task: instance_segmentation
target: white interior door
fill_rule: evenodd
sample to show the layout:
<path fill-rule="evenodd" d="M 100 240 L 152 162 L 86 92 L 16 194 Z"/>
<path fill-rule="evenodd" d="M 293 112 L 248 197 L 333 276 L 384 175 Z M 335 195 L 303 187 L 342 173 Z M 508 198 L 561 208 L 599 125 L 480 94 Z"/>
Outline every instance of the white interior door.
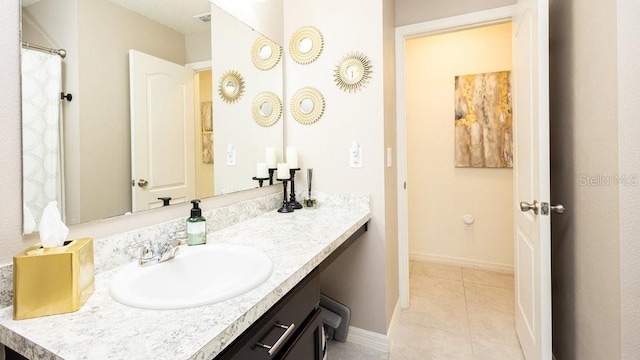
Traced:
<path fill-rule="evenodd" d="M 514 106 L 516 159 L 514 167 L 515 201 L 523 205 L 516 204 L 515 217 L 516 330 L 526 359 L 552 359 L 551 338 L 551 272 L 550 220 L 548 204 L 550 196 L 549 171 L 549 134 L 548 27 L 548 0 L 518 0 L 513 20 L 514 88 Z"/>
<path fill-rule="evenodd" d="M 131 49 L 129 53 L 130 69 L 131 146 L 132 154 L 132 212 L 162 206 L 161 197 L 171 197 L 171 203 L 182 202 L 195 198 L 195 155 L 193 70 Z"/>

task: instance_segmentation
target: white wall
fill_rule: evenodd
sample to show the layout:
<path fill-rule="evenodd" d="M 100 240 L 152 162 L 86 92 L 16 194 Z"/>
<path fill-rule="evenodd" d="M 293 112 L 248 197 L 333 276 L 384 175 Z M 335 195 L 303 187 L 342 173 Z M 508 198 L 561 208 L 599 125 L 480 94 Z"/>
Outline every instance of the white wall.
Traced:
<path fill-rule="evenodd" d="M 513 185 L 511 169 L 477 168 L 454 168 L 454 79 L 456 75 L 462 75 L 511 70 L 511 23 L 504 23 L 485 27 L 407 40 L 406 45 L 407 140 L 408 174 L 409 249 L 411 258 L 435 260 L 456 263 L 465 263 L 488 266 L 506 270 L 513 270 Z M 465 230 L 462 218 L 464 214 L 472 214 L 475 219 L 472 230 Z"/>
<path fill-rule="evenodd" d="M 287 42 L 296 30 L 303 26 L 313 26 L 320 30 L 324 39 L 324 47 L 319 58 L 309 65 L 296 64 L 290 57 L 286 43 L 285 84 L 287 109 L 294 93 L 302 87 L 311 86 L 317 88 L 324 96 L 326 108 L 322 117 L 313 125 L 303 125 L 295 121 L 288 110 L 285 129 L 287 145 L 297 146 L 302 168 L 314 168 L 314 188 L 321 191 L 364 193 L 372 197 L 372 219 L 367 233 L 321 275 L 322 292 L 351 307 L 352 313 L 351 325 L 383 334 L 387 332 L 387 310 L 395 305 L 398 295 L 387 298 L 388 291 L 397 295 L 397 277 L 385 281 L 387 275 L 386 262 L 387 241 L 396 241 L 386 238 L 386 220 L 384 151 L 385 141 L 385 114 L 393 104 L 385 104 L 384 89 L 385 69 L 389 70 L 383 52 L 383 5 L 383 1 L 357 0 L 350 1 L 290 0 L 284 4 L 285 23 L 284 31 Z M 361 51 L 371 59 L 373 75 L 369 84 L 359 92 L 345 93 L 334 84 L 333 69 L 337 62 L 350 51 Z M 363 168 L 355 169 L 349 168 L 348 155 L 352 141 L 358 141 L 363 151 Z M 394 257 L 392 249 L 388 255 Z"/>
<path fill-rule="evenodd" d="M 257 1 L 245 2 L 234 0 L 209 0 L 214 4 L 229 13 L 255 30 L 271 39 L 277 43 L 282 45 L 284 43 L 283 26 L 283 0 L 270 0 L 267 2 L 261 2 Z"/>
<path fill-rule="evenodd" d="M 640 49 L 637 45 L 637 36 L 640 32 L 640 2 L 632 0 L 617 0 L 618 79 L 618 130 L 620 173 L 629 175 L 633 174 L 640 179 L 640 131 L 640 123 L 637 116 L 637 110 L 640 106 Z M 640 207 L 640 186 L 623 186 L 619 188 L 620 208 L 620 270 L 621 292 L 621 327 L 622 359 L 640 359 L 640 299 L 640 283 L 637 278 L 640 273 L 640 243 L 638 239 L 640 232 L 640 220 L 637 214 Z"/>
<path fill-rule="evenodd" d="M 396 26 L 400 26 L 460 15 L 479 11 L 516 4 L 517 0 L 453 0 L 396 0 Z"/>

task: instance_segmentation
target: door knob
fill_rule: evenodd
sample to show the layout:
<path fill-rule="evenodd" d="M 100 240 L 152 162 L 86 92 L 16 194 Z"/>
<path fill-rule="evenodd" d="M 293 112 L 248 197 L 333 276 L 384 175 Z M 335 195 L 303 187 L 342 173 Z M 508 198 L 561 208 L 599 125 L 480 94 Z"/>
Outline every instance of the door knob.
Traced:
<path fill-rule="evenodd" d="M 543 202 L 541 205 L 542 215 L 549 215 L 550 212 L 554 212 L 557 214 L 563 214 L 566 209 L 563 204 L 551 205 L 549 203 Z"/>
<path fill-rule="evenodd" d="M 526 212 L 532 210 L 537 216 L 539 209 L 537 200 L 534 200 L 532 204 L 525 202 L 524 201 L 520 202 L 520 208 L 522 212 Z"/>
<path fill-rule="evenodd" d="M 145 179 L 140 179 L 137 184 L 138 184 L 139 187 L 143 188 L 147 186 L 148 185 L 148 181 L 144 180 Z"/>

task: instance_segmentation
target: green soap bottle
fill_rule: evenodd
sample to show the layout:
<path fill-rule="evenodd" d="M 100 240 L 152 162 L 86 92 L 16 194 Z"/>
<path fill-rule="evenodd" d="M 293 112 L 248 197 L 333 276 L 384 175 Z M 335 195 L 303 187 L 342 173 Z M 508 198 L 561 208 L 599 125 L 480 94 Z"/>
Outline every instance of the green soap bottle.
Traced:
<path fill-rule="evenodd" d="M 206 243 L 206 222 L 205 218 L 201 214 L 201 210 L 199 207 L 200 200 L 195 199 L 190 202 L 194 205 L 191 210 L 191 215 L 186 221 L 187 243 L 189 245 L 200 245 Z"/>

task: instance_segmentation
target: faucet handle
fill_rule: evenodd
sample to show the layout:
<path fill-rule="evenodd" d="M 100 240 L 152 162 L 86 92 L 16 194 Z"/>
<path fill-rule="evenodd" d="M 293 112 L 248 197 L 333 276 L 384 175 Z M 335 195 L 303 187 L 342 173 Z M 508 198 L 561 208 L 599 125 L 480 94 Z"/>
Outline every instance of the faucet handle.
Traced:
<path fill-rule="evenodd" d="M 168 243 L 173 245 L 176 246 L 183 245 L 187 243 L 187 240 L 186 231 L 182 230 L 183 231 L 170 232 L 169 237 Z"/>
<path fill-rule="evenodd" d="M 154 257 L 154 251 L 150 241 L 145 241 L 147 242 L 142 242 L 136 243 L 130 246 L 130 249 L 134 249 L 138 251 L 137 256 L 141 259 L 149 259 Z"/>

